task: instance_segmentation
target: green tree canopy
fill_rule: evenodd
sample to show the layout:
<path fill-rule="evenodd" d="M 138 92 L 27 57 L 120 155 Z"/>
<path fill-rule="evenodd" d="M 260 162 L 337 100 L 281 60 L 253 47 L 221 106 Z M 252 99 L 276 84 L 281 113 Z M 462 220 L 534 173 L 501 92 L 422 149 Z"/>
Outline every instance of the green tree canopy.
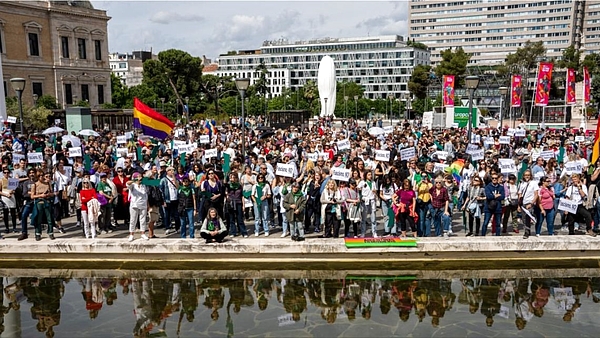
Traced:
<path fill-rule="evenodd" d="M 436 76 L 441 79 L 445 75 L 456 75 L 455 84 L 455 88 L 462 88 L 464 81 L 463 77 L 466 72 L 466 68 L 469 60 L 470 60 L 470 55 L 464 52 L 463 47 L 458 47 L 454 51 L 450 48 L 442 52 L 441 55 L 442 59 L 434 70 Z"/>
<path fill-rule="evenodd" d="M 546 49 L 543 44 L 542 40 L 535 42 L 535 43 L 528 40 L 523 46 L 517 49 L 515 53 L 509 54 L 506 59 L 504 66 L 500 67 L 498 71 L 500 75 L 517 74 L 527 75 L 532 70 L 536 68 L 537 63 L 546 56 Z"/>
<path fill-rule="evenodd" d="M 427 65 L 417 65 L 413 70 L 410 80 L 408 84 L 408 89 L 416 98 L 423 99 L 427 96 L 427 89 L 430 80 L 430 76 L 431 66 Z"/>

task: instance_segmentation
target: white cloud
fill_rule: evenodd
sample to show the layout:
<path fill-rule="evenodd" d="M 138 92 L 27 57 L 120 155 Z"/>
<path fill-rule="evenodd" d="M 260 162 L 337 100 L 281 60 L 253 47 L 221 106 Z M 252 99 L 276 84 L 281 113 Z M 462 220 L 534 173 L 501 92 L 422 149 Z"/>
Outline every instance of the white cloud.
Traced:
<path fill-rule="evenodd" d="M 175 12 L 167 11 L 159 11 L 152 16 L 149 20 L 152 22 L 162 24 L 168 24 L 180 22 L 201 22 L 206 21 L 204 17 L 192 13 L 188 13 L 180 14 Z"/>

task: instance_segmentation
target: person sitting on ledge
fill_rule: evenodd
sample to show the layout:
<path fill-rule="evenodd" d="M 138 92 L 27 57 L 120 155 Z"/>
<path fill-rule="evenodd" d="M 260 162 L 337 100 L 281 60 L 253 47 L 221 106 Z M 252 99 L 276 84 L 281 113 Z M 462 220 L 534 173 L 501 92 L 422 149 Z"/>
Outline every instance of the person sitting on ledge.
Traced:
<path fill-rule="evenodd" d="M 222 219 L 218 215 L 216 208 L 211 207 L 208 211 L 207 216 L 204 220 L 201 229 L 201 237 L 205 239 L 207 244 L 215 242 L 221 243 L 228 234 L 227 228 L 225 226 Z"/>

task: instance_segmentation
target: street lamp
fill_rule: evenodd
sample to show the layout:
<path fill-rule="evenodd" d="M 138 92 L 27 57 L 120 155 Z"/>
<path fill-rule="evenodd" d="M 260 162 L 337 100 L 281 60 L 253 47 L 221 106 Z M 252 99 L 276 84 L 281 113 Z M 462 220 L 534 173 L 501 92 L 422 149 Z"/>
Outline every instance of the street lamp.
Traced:
<path fill-rule="evenodd" d="M 23 123 L 23 116 L 22 95 L 25 87 L 26 81 L 24 78 L 11 78 L 10 81 L 13 89 L 17 94 L 19 108 L 20 120 L 20 133 L 24 134 Z"/>
<path fill-rule="evenodd" d="M 357 104 L 359 96 L 357 95 L 354 96 L 355 106 L 355 119 L 357 122 L 358 118 L 358 113 Z"/>
<path fill-rule="evenodd" d="M 185 110 L 186 120 L 186 124 L 189 123 L 189 97 L 186 96 L 185 99 L 186 105 Z"/>
<path fill-rule="evenodd" d="M 246 91 L 251 83 L 249 78 L 235 78 L 236 87 L 240 93 L 241 99 L 241 116 L 242 122 L 241 120 L 242 131 L 241 136 L 242 140 L 242 157 L 245 164 L 245 119 L 244 100 Z"/>
<path fill-rule="evenodd" d="M 347 103 L 349 99 L 349 96 L 344 96 L 345 106 L 345 112 L 344 117 L 346 120 L 347 116 Z"/>
<path fill-rule="evenodd" d="M 389 109 L 390 117 L 389 115 L 390 122 L 390 126 L 394 125 L 393 124 L 393 110 L 392 112 L 393 107 L 393 103 L 394 95 L 390 94 L 388 97 L 390 102 L 390 111 Z"/>
<path fill-rule="evenodd" d="M 500 106 L 499 123 L 499 127 L 500 131 L 502 129 L 503 117 L 503 108 L 504 98 L 505 96 L 508 92 L 508 87 L 502 86 L 504 87 L 499 87 L 499 92 L 501 96 L 500 99 Z"/>
<path fill-rule="evenodd" d="M 466 88 L 469 89 L 469 110 L 468 129 L 467 142 L 471 142 L 472 125 L 473 113 L 472 115 L 473 103 L 473 98 L 474 92 L 477 88 L 480 80 L 478 76 L 467 76 L 465 80 Z"/>

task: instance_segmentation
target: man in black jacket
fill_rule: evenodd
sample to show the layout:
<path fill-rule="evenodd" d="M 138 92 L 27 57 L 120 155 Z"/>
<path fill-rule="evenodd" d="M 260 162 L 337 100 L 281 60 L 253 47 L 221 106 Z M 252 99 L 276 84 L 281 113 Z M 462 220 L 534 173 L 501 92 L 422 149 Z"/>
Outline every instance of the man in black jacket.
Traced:
<path fill-rule="evenodd" d="M 161 191 L 159 187 L 154 185 L 146 185 L 148 196 L 148 208 L 149 220 L 148 225 L 149 233 L 148 238 L 158 238 L 154 233 L 154 228 L 157 221 L 158 221 L 161 207 L 164 203 L 164 198 Z M 147 170 L 144 177 L 152 180 L 156 180 L 159 178 L 150 170 Z"/>
<path fill-rule="evenodd" d="M 34 210 L 33 201 L 30 194 L 31 189 L 31 185 L 35 184 L 36 178 L 36 174 L 34 169 L 29 169 L 27 172 L 28 179 L 20 183 L 17 189 L 17 195 L 19 195 L 22 202 L 23 200 L 23 206 L 21 216 L 21 223 L 22 229 L 21 234 L 18 238 L 19 242 L 20 241 L 28 238 L 27 229 L 27 220 L 30 215 Z"/>

